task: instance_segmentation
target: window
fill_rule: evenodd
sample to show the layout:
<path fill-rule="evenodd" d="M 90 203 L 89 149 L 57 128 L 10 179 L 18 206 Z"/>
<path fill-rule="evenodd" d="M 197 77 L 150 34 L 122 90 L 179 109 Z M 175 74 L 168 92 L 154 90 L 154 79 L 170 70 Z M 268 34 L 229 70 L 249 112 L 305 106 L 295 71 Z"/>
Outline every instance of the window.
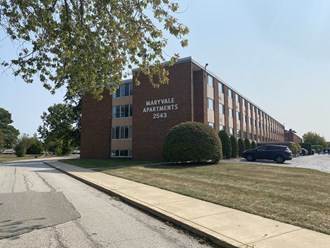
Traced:
<path fill-rule="evenodd" d="M 113 106 L 112 109 L 112 117 L 115 118 L 120 118 L 120 106 Z"/>
<path fill-rule="evenodd" d="M 221 83 L 219 83 L 218 86 L 218 91 L 219 95 L 222 94 L 224 94 L 224 85 Z"/>
<path fill-rule="evenodd" d="M 120 157 L 128 157 L 129 151 L 127 150 L 120 150 L 119 154 L 120 152 Z"/>
<path fill-rule="evenodd" d="M 233 110 L 229 108 L 229 112 L 227 113 L 229 113 L 229 117 L 232 118 L 233 117 L 232 113 L 233 115 Z"/>
<path fill-rule="evenodd" d="M 118 106 L 113 106 L 112 112 L 113 118 L 120 118 L 120 105 Z"/>
<path fill-rule="evenodd" d="M 129 92 L 128 91 L 128 84 L 123 84 L 125 85 L 121 85 L 119 89 L 120 93 L 120 96 L 127 96 Z"/>
<path fill-rule="evenodd" d="M 274 146 L 268 145 L 270 146 L 265 146 L 265 150 L 273 150 L 278 151 L 283 150 L 286 148 L 283 146 Z"/>
<path fill-rule="evenodd" d="M 113 98 L 117 98 L 120 97 L 120 89 L 117 89 L 115 93 L 113 94 Z"/>
<path fill-rule="evenodd" d="M 235 100 L 238 104 L 239 100 L 239 94 L 238 96 L 235 92 L 234 98 L 235 96 Z"/>
<path fill-rule="evenodd" d="M 112 113 L 113 118 L 124 118 L 132 116 L 132 105 L 130 104 L 126 104 L 128 105 L 119 105 L 113 106 Z"/>
<path fill-rule="evenodd" d="M 231 89 L 228 89 L 228 98 L 232 98 L 232 93 Z"/>
<path fill-rule="evenodd" d="M 128 139 L 132 137 L 132 130 L 131 126 L 117 126 L 112 128 L 112 139 Z"/>
<path fill-rule="evenodd" d="M 120 135 L 120 127 L 113 127 L 112 130 L 112 139 L 119 139 Z"/>
<path fill-rule="evenodd" d="M 208 98 L 208 109 L 210 110 L 214 110 L 214 100 L 210 98 Z"/>
<path fill-rule="evenodd" d="M 225 108 L 223 104 L 219 104 L 219 114 L 223 114 L 221 115 L 225 114 Z"/>
<path fill-rule="evenodd" d="M 112 151 L 111 152 L 111 157 L 119 157 L 119 150 L 114 150 Z"/>
<path fill-rule="evenodd" d="M 238 112 L 237 110 L 236 114 L 237 120 L 239 120 L 240 122 L 241 118 L 240 112 Z"/>
<path fill-rule="evenodd" d="M 133 84 L 131 83 L 124 83 L 123 85 L 122 83 L 116 91 L 114 95 L 113 93 L 113 98 L 117 98 L 121 97 L 128 96 L 132 95 L 133 88 Z"/>
<path fill-rule="evenodd" d="M 212 128 L 214 128 L 214 123 L 212 122 L 208 122 L 208 125 Z"/>
<path fill-rule="evenodd" d="M 209 75 L 208 76 L 208 85 L 211 87 L 213 87 L 213 77 Z"/>
<path fill-rule="evenodd" d="M 129 105 L 121 105 L 120 110 L 120 116 L 123 117 L 128 117 L 129 115 Z"/>
<path fill-rule="evenodd" d="M 131 150 L 112 150 L 111 153 L 111 157 L 131 157 L 132 155 L 132 154 Z"/>

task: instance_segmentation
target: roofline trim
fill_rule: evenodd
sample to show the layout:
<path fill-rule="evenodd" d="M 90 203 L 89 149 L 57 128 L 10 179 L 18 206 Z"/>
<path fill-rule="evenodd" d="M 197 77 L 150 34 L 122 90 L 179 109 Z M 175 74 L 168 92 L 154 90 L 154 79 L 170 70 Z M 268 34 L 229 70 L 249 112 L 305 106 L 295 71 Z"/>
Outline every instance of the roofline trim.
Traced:
<path fill-rule="evenodd" d="M 239 91 L 235 89 L 235 88 L 231 86 L 221 78 L 211 71 L 207 69 L 206 70 L 204 65 L 203 67 L 199 62 L 195 60 L 191 57 L 187 57 L 182 59 L 183 61 L 186 60 L 190 59 L 190 61 L 210 75 L 219 81 L 223 84 L 228 88 L 233 91 L 240 96 L 265 113 L 277 122 L 284 127 L 285 127 L 284 124 L 283 124 L 276 119 L 270 115 L 262 108 L 258 105 L 256 104 L 248 98 L 237 92 Z"/>
<path fill-rule="evenodd" d="M 233 91 L 240 96 L 262 111 L 272 118 L 274 120 L 283 127 L 285 128 L 285 125 L 283 124 L 279 121 L 266 112 L 265 110 L 258 105 L 256 104 L 248 98 L 237 92 L 240 92 L 231 86 L 224 80 L 211 71 L 207 69 L 197 61 L 192 58 L 192 56 L 188 56 L 188 57 L 179 58 L 176 62 L 175 64 L 181 64 L 185 63 L 190 62 L 194 64 L 199 67 L 206 72 L 226 86 L 228 88 Z M 131 70 L 133 71 L 132 72 L 139 70 L 139 68 L 135 68 Z M 165 65 L 169 63 L 169 61 L 166 61 L 162 64 Z M 134 80 L 132 79 L 126 79 L 129 80 Z"/>

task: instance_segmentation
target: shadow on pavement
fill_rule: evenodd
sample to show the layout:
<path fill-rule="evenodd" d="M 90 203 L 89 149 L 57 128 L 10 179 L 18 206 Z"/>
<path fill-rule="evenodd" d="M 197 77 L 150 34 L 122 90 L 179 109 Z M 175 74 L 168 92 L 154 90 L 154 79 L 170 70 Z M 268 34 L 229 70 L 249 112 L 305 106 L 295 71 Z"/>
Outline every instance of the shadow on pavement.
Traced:
<path fill-rule="evenodd" d="M 37 192 L 27 191 L 29 192 L 9 193 L 4 193 L 0 194 L 0 239 L 9 238 L 18 238 L 20 235 L 34 230 L 57 225 L 80 218 L 80 214 L 76 211 L 74 207 L 66 198 L 62 192 Z"/>

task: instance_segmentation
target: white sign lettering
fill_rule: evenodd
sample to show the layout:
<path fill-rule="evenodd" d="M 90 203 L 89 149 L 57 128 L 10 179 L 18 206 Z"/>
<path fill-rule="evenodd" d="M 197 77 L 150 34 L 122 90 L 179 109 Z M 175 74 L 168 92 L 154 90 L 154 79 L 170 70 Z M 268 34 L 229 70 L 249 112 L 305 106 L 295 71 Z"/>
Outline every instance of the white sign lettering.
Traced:
<path fill-rule="evenodd" d="M 178 110 L 178 105 L 175 101 L 175 98 L 171 97 L 173 98 L 154 99 L 152 100 L 147 100 L 143 109 L 143 113 L 153 113 L 153 119 L 162 119 L 167 118 L 168 114 L 167 112 L 171 111 L 175 111 Z"/>

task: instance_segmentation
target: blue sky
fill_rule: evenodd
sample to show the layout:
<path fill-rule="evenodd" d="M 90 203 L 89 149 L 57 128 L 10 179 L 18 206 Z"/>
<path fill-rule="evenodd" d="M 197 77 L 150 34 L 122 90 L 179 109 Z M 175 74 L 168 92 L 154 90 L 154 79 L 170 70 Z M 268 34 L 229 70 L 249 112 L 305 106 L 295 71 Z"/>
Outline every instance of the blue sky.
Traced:
<path fill-rule="evenodd" d="M 300 134 L 310 131 L 316 131 L 330 140 L 330 112 L 328 104 L 330 95 L 330 0 L 275 0 L 199 0 L 180 0 L 183 12 L 176 16 L 190 28 L 189 41 L 189 47 L 184 49 L 179 48 L 177 42 L 171 38 L 166 53 L 171 54 L 178 51 L 182 57 L 191 56 L 202 64 L 209 63 L 209 69 L 239 91 L 242 95 L 247 97 L 281 122 L 288 128 L 293 128 Z M 41 122 L 40 115 L 51 105 L 56 102 L 61 102 L 64 94 L 64 88 L 54 95 L 43 89 L 39 82 L 29 85 L 25 84 L 21 79 L 11 76 L 10 72 L 0 73 L 1 90 L 0 95 L 0 106 L 6 108 L 13 114 L 14 124 L 23 133 L 33 134 Z M 0 40 L 0 58 L 9 57 L 15 54 L 16 50 L 9 40 Z"/>

